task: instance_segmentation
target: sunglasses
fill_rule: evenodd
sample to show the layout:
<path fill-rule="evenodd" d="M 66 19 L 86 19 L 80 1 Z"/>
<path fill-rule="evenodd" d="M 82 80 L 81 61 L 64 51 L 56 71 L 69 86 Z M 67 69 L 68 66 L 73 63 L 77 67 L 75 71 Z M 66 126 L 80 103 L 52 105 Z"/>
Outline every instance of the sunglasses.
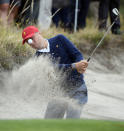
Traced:
<path fill-rule="evenodd" d="M 27 42 L 29 45 L 33 43 L 33 40 L 32 39 L 28 39 Z"/>

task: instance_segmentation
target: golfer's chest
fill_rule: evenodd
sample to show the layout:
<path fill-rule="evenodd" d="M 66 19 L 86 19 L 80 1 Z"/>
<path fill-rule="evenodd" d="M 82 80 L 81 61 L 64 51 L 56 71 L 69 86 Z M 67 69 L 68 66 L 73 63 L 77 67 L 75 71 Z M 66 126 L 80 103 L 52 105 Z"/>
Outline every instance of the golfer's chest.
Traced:
<path fill-rule="evenodd" d="M 64 63 L 68 61 L 69 59 L 69 55 L 67 51 L 63 48 L 61 47 L 56 47 L 58 48 L 53 48 L 55 49 L 51 50 L 51 54 L 54 60 L 59 60 L 59 63 Z"/>

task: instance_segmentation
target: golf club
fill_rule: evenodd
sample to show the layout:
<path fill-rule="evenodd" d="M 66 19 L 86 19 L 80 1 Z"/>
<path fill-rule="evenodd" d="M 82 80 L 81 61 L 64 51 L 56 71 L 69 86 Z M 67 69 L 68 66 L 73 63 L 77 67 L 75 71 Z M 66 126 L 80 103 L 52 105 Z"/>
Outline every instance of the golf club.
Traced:
<path fill-rule="evenodd" d="M 97 49 L 101 44 L 105 37 L 108 33 L 112 27 L 115 23 L 119 16 L 119 11 L 115 8 L 111 11 L 117 16 L 114 21 L 111 25 L 110 25 L 102 38 L 95 48 L 92 52 L 88 59 L 87 60 L 88 63 L 96 51 Z"/>

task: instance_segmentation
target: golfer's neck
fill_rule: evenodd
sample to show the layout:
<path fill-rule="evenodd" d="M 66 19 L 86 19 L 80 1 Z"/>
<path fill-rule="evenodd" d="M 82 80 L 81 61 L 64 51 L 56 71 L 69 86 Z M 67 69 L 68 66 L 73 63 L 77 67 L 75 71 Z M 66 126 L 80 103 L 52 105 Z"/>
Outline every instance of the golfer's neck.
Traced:
<path fill-rule="evenodd" d="M 44 48 L 47 48 L 48 47 L 48 43 L 46 39 L 44 39 Z"/>
<path fill-rule="evenodd" d="M 48 43 L 46 39 L 43 39 L 43 44 L 42 49 L 44 49 L 48 47 Z"/>

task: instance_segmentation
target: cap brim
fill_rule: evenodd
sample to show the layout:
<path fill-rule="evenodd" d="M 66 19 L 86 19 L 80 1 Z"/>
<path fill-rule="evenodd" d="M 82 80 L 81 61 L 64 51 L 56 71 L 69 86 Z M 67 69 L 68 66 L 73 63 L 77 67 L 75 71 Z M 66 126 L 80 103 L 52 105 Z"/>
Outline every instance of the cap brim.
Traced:
<path fill-rule="evenodd" d="M 35 34 L 33 33 L 31 34 L 26 36 L 25 39 L 24 38 L 22 44 L 24 45 L 26 40 L 29 38 L 30 38 Z"/>

